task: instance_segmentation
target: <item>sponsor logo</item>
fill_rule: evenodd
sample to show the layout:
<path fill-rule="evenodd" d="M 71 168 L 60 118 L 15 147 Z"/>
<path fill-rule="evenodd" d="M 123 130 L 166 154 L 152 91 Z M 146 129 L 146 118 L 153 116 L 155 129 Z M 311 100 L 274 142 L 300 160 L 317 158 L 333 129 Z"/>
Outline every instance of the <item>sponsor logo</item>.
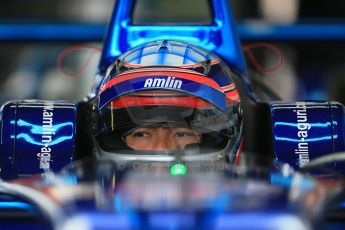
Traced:
<path fill-rule="evenodd" d="M 299 155 L 298 161 L 299 167 L 301 167 L 306 164 L 309 163 L 310 159 L 309 154 L 309 143 L 305 141 L 308 136 L 308 131 L 309 131 L 311 127 L 310 123 L 308 123 L 308 118 L 307 109 L 305 103 L 301 102 L 297 102 L 296 106 L 296 110 L 292 110 L 296 113 L 297 117 L 297 135 L 299 139 L 299 141 L 297 145 L 297 149 L 295 149 L 295 154 Z"/>
<path fill-rule="evenodd" d="M 44 105 L 43 109 L 42 132 L 42 145 L 40 153 L 36 154 L 39 159 L 40 163 L 39 168 L 45 171 L 50 171 L 51 153 L 51 147 L 50 147 L 52 140 L 54 134 L 55 136 L 55 131 L 56 131 L 53 125 L 53 103 L 48 103 Z"/>
<path fill-rule="evenodd" d="M 176 80 L 175 77 L 168 77 L 166 78 L 150 78 L 146 79 L 144 84 L 144 88 L 167 88 L 180 89 L 182 86 L 182 80 Z"/>

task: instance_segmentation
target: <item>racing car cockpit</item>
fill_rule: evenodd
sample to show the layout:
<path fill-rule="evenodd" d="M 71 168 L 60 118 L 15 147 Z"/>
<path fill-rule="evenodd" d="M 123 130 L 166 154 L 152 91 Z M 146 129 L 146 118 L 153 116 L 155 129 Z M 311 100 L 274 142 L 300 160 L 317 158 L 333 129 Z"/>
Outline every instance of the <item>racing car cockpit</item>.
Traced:
<path fill-rule="evenodd" d="M 48 221 L 58 226 L 60 221 L 71 229 L 85 223 L 97 229 L 311 229 L 327 218 L 328 213 L 337 214 L 343 210 L 343 183 L 323 185 L 317 181 L 293 171 L 287 163 L 298 169 L 306 167 L 316 157 L 345 149 L 344 106 L 334 102 L 280 102 L 264 103 L 257 99 L 250 90 L 245 74 L 246 70 L 240 47 L 237 42 L 226 0 L 220 1 L 202 1 L 207 10 L 188 19 L 194 25 L 186 26 L 183 20 L 171 30 L 167 15 L 161 14 L 160 22 L 155 24 L 152 12 L 148 14 L 141 8 L 143 1 L 116 1 L 115 11 L 104 48 L 94 90 L 86 100 L 78 102 L 31 100 L 8 101 L 1 109 L 0 178 L 4 180 L 18 179 L 11 182 L 3 182 L 0 187 L 6 192 L 21 190 L 20 197 L 0 200 L 0 204 L 14 203 L 16 208 L 14 218 L 23 213 L 32 218 L 32 207 L 39 211 L 48 204 L 41 200 L 32 199 L 31 194 L 22 188 L 29 187 L 48 197 L 64 215 L 48 217 Z M 332 193 L 340 194 L 331 205 L 324 205 L 327 199 L 333 199 Z M 205 15 L 210 18 L 198 23 Z M 240 163 L 246 167 L 232 167 Z M 29 176 L 38 174 L 38 180 Z M 90 157 L 89 161 L 78 161 Z M 332 213 L 333 204 L 337 211 Z M 32 219 L 42 219 L 37 215 Z M 22 209 L 17 210 L 18 203 Z"/>

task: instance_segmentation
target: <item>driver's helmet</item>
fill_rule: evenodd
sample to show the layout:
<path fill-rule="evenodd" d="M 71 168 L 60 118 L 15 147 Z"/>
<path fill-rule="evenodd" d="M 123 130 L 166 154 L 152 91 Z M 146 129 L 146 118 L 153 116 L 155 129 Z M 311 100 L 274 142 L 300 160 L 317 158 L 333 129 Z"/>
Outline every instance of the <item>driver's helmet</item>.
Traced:
<path fill-rule="evenodd" d="M 158 161 L 173 160 L 177 157 L 187 161 L 218 160 L 222 159 L 232 163 L 236 162 L 240 153 L 241 137 L 241 112 L 239 95 L 231 76 L 231 71 L 216 55 L 196 46 L 182 42 L 164 40 L 151 42 L 132 49 L 120 56 L 108 70 L 98 93 L 98 107 L 99 115 L 98 131 L 95 137 L 97 155 L 110 157 L 116 160 L 139 160 Z"/>

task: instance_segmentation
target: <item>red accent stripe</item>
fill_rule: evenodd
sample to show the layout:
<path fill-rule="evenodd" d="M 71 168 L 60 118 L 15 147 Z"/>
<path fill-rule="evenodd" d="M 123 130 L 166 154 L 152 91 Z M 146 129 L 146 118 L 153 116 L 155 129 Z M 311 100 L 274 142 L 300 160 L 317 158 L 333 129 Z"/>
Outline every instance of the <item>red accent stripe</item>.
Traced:
<path fill-rule="evenodd" d="M 198 75 L 194 73 L 189 73 L 175 72 L 162 70 L 160 71 L 153 71 L 143 72 L 131 73 L 116 77 L 110 80 L 101 90 L 101 92 L 102 92 L 111 87 L 121 82 L 126 81 L 132 79 L 143 77 L 156 76 L 162 75 L 164 76 L 175 77 L 180 78 L 207 85 L 213 88 L 223 92 L 218 84 L 213 80 L 207 77 Z"/>
<path fill-rule="evenodd" d="M 231 90 L 236 88 L 235 83 L 233 83 L 231 84 L 226 86 L 222 86 L 221 89 L 224 91 Z"/>
<path fill-rule="evenodd" d="M 154 106 L 158 105 L 175 106 L 187 107 L 198 108 L 207 108 L 214 107 L 209 103 L 203 100 L 196 97 L 186 96 L 173 98 L 169 97 L 145 97 L 127 96 L 123 96 L 123 97 L 116 99 L 115 100 L 111 102 L 111 106 L 115 108 L 122 108 L 138 106 Z"/>
<path fill-rule="evenodd" d="M 240 102 L 240 98 L 239 94 L 237 90 L 235 90 L 225 93 L 226 94 L 226 98 L 236 102 Z"/>

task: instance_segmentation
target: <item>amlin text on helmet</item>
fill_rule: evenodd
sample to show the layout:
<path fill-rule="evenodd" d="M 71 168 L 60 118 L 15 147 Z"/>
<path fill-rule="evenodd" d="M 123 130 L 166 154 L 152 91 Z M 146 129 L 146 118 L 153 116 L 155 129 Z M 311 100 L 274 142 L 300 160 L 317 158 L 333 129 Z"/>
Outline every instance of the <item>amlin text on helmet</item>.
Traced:
<path fill-rule="evenodd" d="M 40 153 L 37 154 L 38 158 L 39 158 L 40 164 L 39 168 L 45 171 L 50 170 L 51 154 L 51 149 L 50 145 L 55 134 L 55 130 L 53 124 L 53 114 L 54 116 L 53 109 L 54 105 L 50 102 L 48 102 L 48 103 L 44 105 L 43 110 L 42 131 L 42 145 Z"/>
<path fill-rule="evenodd" d="M 170 77 L 166 78 L 150 78 L 146 79 L 144 84 L 144 88 L 154 87 L 165 88 L 169 88 L 180 89 L 182 86 L 182 81 L 180 80 L 176 80 L 175 77 Z"/>
<path fill-rule="evenodd" d="M 294 153 L 299 155 L 298 161 L 299 167 L 301 167 L 306 164 L 309 163 L 310 159 L 309 154 L 309 143 L 307 142 L 308 132 L 310 130 L 311 126 L 308 122 L 307 110 L 306 106 L 304 102 L 297 102 L 296 105 L 296 110 L 292 111 L 296 113 L 297 119 L 297 124 L 296 122 L 297 128 L 297 135 L 299 139 L 297 146 L 297 150 L 296 148 Z"/>

